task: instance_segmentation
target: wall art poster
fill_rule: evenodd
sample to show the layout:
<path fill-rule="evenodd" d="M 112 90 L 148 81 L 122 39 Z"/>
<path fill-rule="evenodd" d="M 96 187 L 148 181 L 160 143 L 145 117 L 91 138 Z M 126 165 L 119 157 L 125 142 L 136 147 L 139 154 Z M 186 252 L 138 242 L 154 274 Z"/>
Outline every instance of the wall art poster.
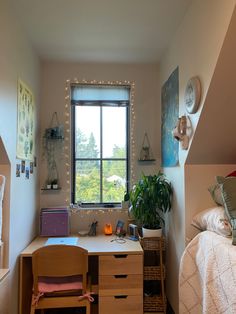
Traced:
<path fill-rule="evenodd" d="M 25 83 L 18 79 L 18 94 L 17 123 L 18 121 L 17 128 L 17 159 L 23 159 L 33 161 L 34 158 L 35 132 L 34 105 L 34 97 L 32 93 Z"/>
<path fill-rule="evenodd" d="M 179 71 L 177 67 L 172 73 L 168 79 L 164 84 L 161 91 L 161 108 L 162 112 L 161 117 L 161 140 L 162 162 L 162 167 L 173 167 L 178 165 L 179 159 L 179 142 L 172 136 L 172 131 L 175 127 L 177 123 L 179 114 Z"/>

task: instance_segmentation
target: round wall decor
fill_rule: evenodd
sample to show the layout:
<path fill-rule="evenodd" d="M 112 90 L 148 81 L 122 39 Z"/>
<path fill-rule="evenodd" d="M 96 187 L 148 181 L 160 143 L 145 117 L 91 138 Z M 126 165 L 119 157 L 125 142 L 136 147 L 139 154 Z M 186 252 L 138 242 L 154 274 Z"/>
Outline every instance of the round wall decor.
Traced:
<path fill-rule="evenodd" d="M 185 98 L 185 103 L 186 109 L 188 113 L 196 113 L 198 109 L 200 103 L 201 95 L 201 84 L 199 79 L 197 76 L 190 78 L 186 86 L 184 100 Z"/>

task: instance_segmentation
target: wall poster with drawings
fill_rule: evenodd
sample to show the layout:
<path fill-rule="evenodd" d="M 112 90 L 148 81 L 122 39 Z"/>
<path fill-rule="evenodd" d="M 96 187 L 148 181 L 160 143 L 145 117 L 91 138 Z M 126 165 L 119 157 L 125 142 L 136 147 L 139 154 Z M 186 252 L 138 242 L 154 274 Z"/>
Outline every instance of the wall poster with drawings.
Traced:
<path fill-rule="evenodd" d="M 19 79 L 18 81 L 17 116 L 17 147 L 16 156 L 18 159 L 22 159 L 32 161 L 34 160 L 35 140 L 35 123 L 34 110 L 35 112 L 34 103 L 34 97 L 31 91 L 26 84 Z"/>

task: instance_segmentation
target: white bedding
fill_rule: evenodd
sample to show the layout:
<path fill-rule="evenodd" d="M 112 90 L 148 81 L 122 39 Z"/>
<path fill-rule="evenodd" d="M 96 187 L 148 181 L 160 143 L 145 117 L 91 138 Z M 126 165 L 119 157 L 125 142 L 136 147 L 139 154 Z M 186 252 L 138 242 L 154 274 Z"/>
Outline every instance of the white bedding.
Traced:
<path fill-rule="evenodd" d="M 213 314 L 218 313 L 236 314 L 236 246 L 233 246 L 231 237 L 227 238 L 210 231 L 205 231 L 198 234 L 188 245 L 185 250 L 181 259 L 179 277 L 179 314 L 188 313 L 198 314 L 205 313 Z"/>

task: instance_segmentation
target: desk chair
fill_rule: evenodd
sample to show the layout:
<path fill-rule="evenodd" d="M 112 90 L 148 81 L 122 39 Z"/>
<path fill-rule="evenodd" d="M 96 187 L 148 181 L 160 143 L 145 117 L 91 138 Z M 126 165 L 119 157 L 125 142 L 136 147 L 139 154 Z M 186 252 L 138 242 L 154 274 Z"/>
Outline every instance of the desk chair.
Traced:
<path fill-rule="evenodd" d="M 90 294 L 89 285 L 87 281 L 88 263 L 88 251 L 77 246 L 63 245 L 49 245 L 40 248 L 32 253 L 32 259 L 33 283 L 33 289 L 31 307 L 31 314 L 34 314 L 36 309 L 62 308 L 75 307 L 86 307 L 86 314 L 90 314 L 90 304 L 93 300 Z"/>

